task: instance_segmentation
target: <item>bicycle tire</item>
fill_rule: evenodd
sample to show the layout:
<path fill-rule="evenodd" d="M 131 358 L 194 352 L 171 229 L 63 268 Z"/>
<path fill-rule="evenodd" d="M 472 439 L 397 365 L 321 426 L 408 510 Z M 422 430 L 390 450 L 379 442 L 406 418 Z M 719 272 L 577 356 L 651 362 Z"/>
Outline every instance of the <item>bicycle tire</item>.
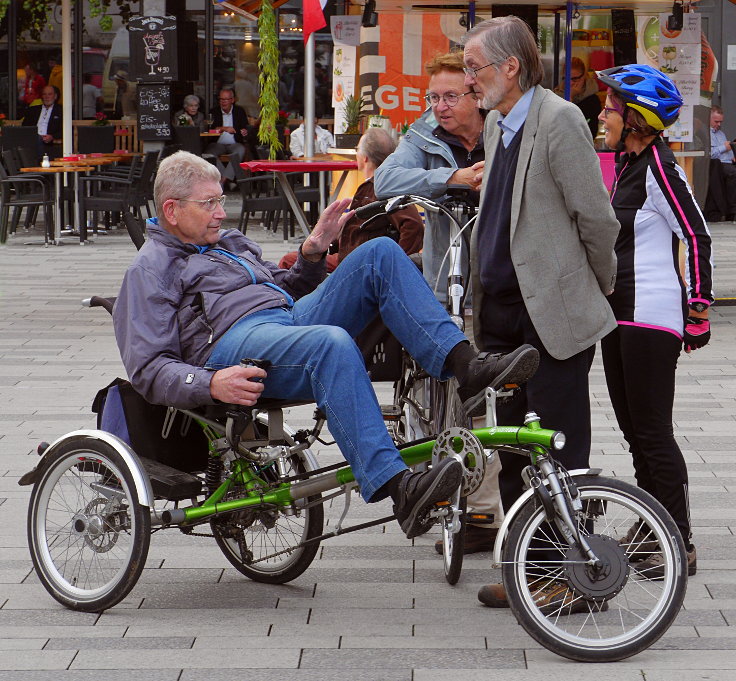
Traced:
<path fill-rule="evenodd" d="M 70 609 L 86 612 L 99 612 L 114 606 L 125 598 L 135 585 L 145 564 L 150 542 L 151 520 L 149 508 L 140 505 L 133 476 L 125 461 L 113 447 L 99 440 L 80 436 L 63 443 L 51 456 L 41 477 L 33 488 L 30 499 L 27 529 L 29 546 L 33 563 L 40 581 L 52 597 Z"/>
<path fill-rule="evenodd" d="M 605 662 L 621 660 L 645 650 L 663 635 L 677 616 L 685 595 L 687 581 L 685 548 L 678 529 L 664 507 L 645 491 L 622 481 L 594 476 L 582 476 L 575 479 L 584 508 L 577 516 L 578 527 L 587 537 L 598 554 L 607 560 L 608 573 L 591 580 L 582 555 L 576 554 L 550 530 L 542 505 L 532 496 L 522 508 L 513 522 L 503 552 L 503 580 L 510 606 L 519 623 L 540 645 L 564 657 L 584 662 Z M 644 521 L 651 533 L 648 537 L 658 542 L 664 558 L 664 579 L 652 580 L 636 568 L 635 554 L 619 541 L 634 523 Z M 553 581 L 566 585 L 565 598 L 568 604 L 543 611 L 535 602 L 542 589 Z M 580 603 L 585 612 L 570 615 L 571 603 Z"/>
<path fill-rule="evenodd" d="M 210 523 L 216 543 L 230 563 L 240 572 L 253 581 L 274 584 L 286 583 L 298 577 L 312 564 L 321 543 L 315 540 L 305 546 L 294 548 L 305 541 L 314 539 L 323 533 L 324 519 L 324 509 L 320 503 L 287 516 L 280 510 L 264 510 L 242 511 L 214 519 Z M 289 475 L 300 474 L 312 469 L 305 451 L 298 451 L 283 458 L 283 469 Z M 295 445 L 290 429 L 285 427 L 284 433 L 288 446 Z M 273 558 L 257 562 L 265 556 L 284 550 L 289 551 Z M 318 502 L 321 498 L 320 494 L 307 497 L 306 502 Z M 259 415 L 260 422 L 265 423 L 265 415 Z"/>
<path fill-rule="evenodd" d="M 460 527 L 456 534 L 452 532 L 446 518 L 441 519 L 442 538 L 443 548 L 443 561 L 445 578 L 448 584 L 453 585 L 457 584 L 461 574 L 464 556 L 464 543 L 467 524 L 466 520 L 467 510 L 467 498 L 460 496 L 457 505 L 461 513 L 459 520 Z"/>
<path fill-rule="evenodd" d="M 392 436 L 397 445 L 404 444 L 432 436 L 431 421 L 429 417 L 429 394 L 431 378 L 429 376 L 419 377 L 420 368 L 416 361 L 411 358 L 406 351 L 402 351 L 402 371 L 401 378 L 394 383 L 393 404 L 400 408 L 400 414 L 395 424 L 392 428 Z"/>

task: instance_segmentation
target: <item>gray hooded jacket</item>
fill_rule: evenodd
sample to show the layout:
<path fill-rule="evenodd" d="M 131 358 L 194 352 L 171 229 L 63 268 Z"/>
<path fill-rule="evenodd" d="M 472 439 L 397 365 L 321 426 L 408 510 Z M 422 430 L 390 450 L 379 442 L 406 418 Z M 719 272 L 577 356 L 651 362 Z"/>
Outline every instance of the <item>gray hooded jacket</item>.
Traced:
<path fill-rule="evenodd" d="M 313 291 L 326 275 L 324 259 L 314 264 L 299 256 L 291 270 L 280 269 L 275 264 L 262 260 L 260 247 L 237 230 L 222 230 L 217 244 L 203 252 L 201 247 L 183 243 L 153 220 L 147 222 L 148 239 L 126 273 L 113 312 L 114 328 L 123 363 L 134 388 L 152 403 L 184 408 L 214 403 L 209 390 L 212 371 L 202 368 L 220 338 L 238 320 L 259 310 L 291 306 L 294 299 Z M 220 248 L 238 256 L 243 264 L 216 249 Z"/>

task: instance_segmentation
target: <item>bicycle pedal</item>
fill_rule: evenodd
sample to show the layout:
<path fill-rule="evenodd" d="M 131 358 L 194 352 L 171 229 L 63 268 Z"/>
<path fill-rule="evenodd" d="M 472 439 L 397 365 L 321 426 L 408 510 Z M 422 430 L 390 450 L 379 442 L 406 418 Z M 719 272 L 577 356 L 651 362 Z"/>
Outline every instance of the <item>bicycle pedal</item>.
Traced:
<path fill-rule="evenodd" d="M 472 523 L 476 525 L 491 525 L 495 522 L 495 518 L 494 514 L 469 513 L 467 516 L 467 521 Z"/>
<path fill-rule="evenodd" d="M 400 421 L 402 414 L 402 410 L 394 405 L 380 405 L 381 411 L 384 421 Z"/>

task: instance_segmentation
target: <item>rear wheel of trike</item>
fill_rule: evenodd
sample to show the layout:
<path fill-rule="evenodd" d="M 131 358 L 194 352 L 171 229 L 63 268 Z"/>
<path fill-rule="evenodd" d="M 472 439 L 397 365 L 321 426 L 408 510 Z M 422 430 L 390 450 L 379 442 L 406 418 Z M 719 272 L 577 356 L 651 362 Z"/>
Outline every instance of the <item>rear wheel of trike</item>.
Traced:
<path fill-rule="evenodd" d="M 125 598 L 135 585 L 145 564 L 150 541 L 150 509 L 140 504 L 133 475 L 126 462 L 114 448 L 102 441 L 86 437 L 76 437 L 60 445 L 46 464 L 44 472 L 33 488 L 29 504 L 28 537 L 31 555 L 38 577 L 51 596 L 67 607 L 84 612 L 99 612 L 115 605 Z"/>
<path fill-rule="evenodd" d="M 604 662 L 621 660 L 647 649 L 665 633 L 679 612 L 685 595 L 687 581 L 684 545 L 675 523 L 660 503 L 640 488 L 618 480 L 593 476 L 575 477 L 583 508 L 576 516 L 577 527 L 601 562 L 598 568 L 591 566 L 579 549 L 569 547 L 548 524 L 544 507 L 532 496 L 513 520 L 503 553 L 503 579 L 511 608 L 520 624 L 536 641 L 557 654 L 577 661 Z M 637 548 L 646 543 L 662 552 L 662 571 L 658 576 L 639 568 L 641 557 Z M 644 526 L 634 547 L 625 538 L 630 529 Z M 550 590 L 554 588 L 555 598 L 545 607 L 539 606 Z"/>
<path fill-rule="evenodd" d="M 322 535 L 324 522 L 324 510 L 321 502 L 304 509 L 289 509 L 289 515 L 278 509 L 248 509 L 219 517 L 211 521 L 211 526 L 216 542 L 229 562 L 243 574 L 254 581 L 276 584 L 286 583 L 298 577 L 311 565 L 319 548 L 319 542 L 315 541 L 299 546 L 306 541 Z M 272 478 L 271 482 L 278 484 L 278 468 L 282 468 L 287 477 L 302 474 L 313 468 L 305 451 L 296 451 L 285 456 L 280 464 L 272 464 L 269 469 L 259 472 L 264 479 Z M 285 436 L 289 445 L 294 445 L 290 430 L 285 428 Z M 320 501 L 321 495 L 314 495 L 305 499 L 307 503 Z"/>

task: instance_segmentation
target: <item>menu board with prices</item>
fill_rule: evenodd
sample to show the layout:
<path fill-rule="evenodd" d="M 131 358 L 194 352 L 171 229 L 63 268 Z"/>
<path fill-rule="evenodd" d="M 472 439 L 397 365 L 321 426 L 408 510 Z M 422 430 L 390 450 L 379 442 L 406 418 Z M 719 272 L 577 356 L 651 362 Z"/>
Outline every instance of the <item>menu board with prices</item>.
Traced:
<path fill-rule="evenodd" d="M 146 141 L 159 140 L 165 140 L 171 137 L 172 133 L 170 124 L 171 114 L 171 96 L 169 84 L 149 85 L 142 84 L 138 86 L 138 101 L 139 139 Z"/>

